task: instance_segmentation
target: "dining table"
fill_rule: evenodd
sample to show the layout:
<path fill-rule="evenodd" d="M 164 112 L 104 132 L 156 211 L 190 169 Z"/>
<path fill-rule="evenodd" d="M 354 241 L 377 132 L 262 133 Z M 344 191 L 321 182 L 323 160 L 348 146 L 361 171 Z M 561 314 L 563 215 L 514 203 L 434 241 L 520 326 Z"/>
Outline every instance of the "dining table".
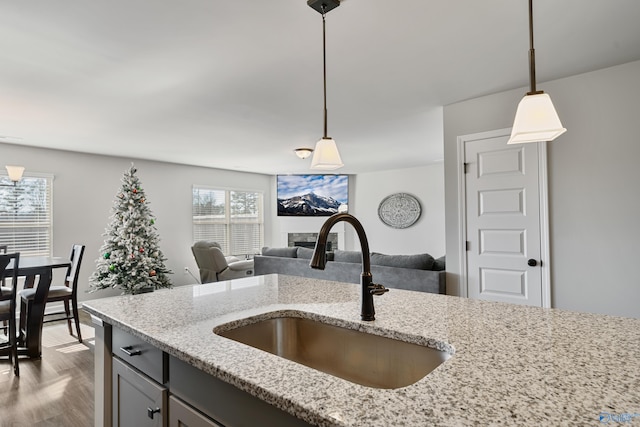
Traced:
<path fill-rule="evenodd" d="M 25 256 L 20 258 L 17 275 L 25 278 L 23 289 L 36 287 L 36 292 L 30 308 L 26 314 L 21 308 L 18 343 L 18 354 L 37 359 L 41 357 L 42 347 L 42 332 L 45 308 L 46 302 L 53 276 L 53 269 L 58 268 L 69 268 L 71 264 L 70 258 L 45 256 Z M 7 276 L 13 274 L 13 261 L 7 267 Z"/>

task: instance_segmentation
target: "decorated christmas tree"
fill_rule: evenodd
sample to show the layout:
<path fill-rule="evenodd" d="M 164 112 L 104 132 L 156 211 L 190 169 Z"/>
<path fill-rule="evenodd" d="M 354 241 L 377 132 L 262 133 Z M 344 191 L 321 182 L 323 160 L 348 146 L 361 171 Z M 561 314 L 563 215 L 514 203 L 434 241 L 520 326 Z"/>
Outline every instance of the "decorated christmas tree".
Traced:
<path fill-rule="evenodd" d="M 124 175 L 122 181 L 122 188 L 116 195 L 112 209 L 111 221 L 104 233 L 106 239 L 100 250 L 101 255 L 96 261 L 96 270 L 90 278 L 91 286 L 90 292 L 108 288 L 121 288 L 124 294 L 133 294 L 155 289 L 172 286 L 167 275 L 173 273 L 164 266 L 165 258 L 159 248 L 159 239 L 153 217 L 139 179 L 135 174 L 137 170 L 133 165 Z"/>

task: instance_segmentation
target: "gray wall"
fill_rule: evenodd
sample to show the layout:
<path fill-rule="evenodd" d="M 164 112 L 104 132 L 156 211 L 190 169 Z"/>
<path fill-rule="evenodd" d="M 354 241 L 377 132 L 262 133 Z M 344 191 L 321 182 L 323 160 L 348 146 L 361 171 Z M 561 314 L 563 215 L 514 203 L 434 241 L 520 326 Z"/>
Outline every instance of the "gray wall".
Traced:
<path fill-rule="evenodd" d="M 191 208 L 193 184 L 262 191 L 265 197 L 265 243 L 269 244 L 271 233 L 268 225 L 272 223 L 271 176 L 142 160 L 137 160 L 27 147 L 0 143 L 0 167 L 8 163 L 26 166 L 26 172 L 50 173 L 54 175 L 53 193 L 53 255 L 58 256 L 68 256 L 72 243 L 84 243 L 86 247 L 80 277 L 79 299 L 83 300 L 119 294 L 120 291 L 104 290 L 91 294 L 86 294 L 89 276 L 94 270 L 100 247 L 104 240 L 102 235 L 110 221 L 109 217 L 114 198 L 120 188 L 123 174 L 134 162 L 152 211 L 157 220 L 156 226 L 161 239 L 160 246 L 167 259 L 167 266 L 174 272 L 172 279 L 173 285 L 182 285 L 196 282 L 183 271 L 186 266 L 198 277 L 198 270 L 190 249 L 192 242 Z"/>
<path fill-rule="evenodd" d="M 550 94 L 567 132 L 548 145 L 552 307 L 640 318 L 640 279 L 637 268 L 640 236 L 640 166 L 640 60 L 610 68 L 541 84 L 538 88 Z M 446 240 L 447 254 L 447 291 L 455 294 L 458 290 L 458 212 L 456 160 L 457 136 L 511 127 L 517 104 L 527 89 L 523 88 L 449 105 L 444 108 Z"/>
<path fill-rule="evenodd" d="M 413 254 L 426 252 L 437 258 L 445 254 L 444 175 L 444 163 L 438 163 L 427 166 L 359 174 L 356 181 L 355 190 L 357 197 L 357 203 L 351 212 L 362 222 L 367 234 L 371 251 L 391 254 Z M 419 200 L 422 208 L 421 216 L 413 226 L 405 229 L 394 229 L 382 223 L 378 216 L 378 206 L 385 197 L 398 192 L 410 193 Z"/>

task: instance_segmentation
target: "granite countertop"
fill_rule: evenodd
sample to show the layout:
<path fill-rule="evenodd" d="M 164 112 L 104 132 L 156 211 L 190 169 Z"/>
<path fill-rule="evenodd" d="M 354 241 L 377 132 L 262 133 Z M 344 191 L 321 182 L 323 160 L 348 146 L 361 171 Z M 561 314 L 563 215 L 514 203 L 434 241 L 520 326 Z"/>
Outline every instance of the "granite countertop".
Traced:
<path fill-rule="evenodd" d="M 634 319 L 520 306 L 393 289 L 385 295 L 375 298 L 376 319 L 373 323 L 359 320 L 359 285 L 348 284 L 288 276 L 269 275 L 203 285 L 183 286 L 141 295 L 112 297 L 83 302 L 85 310 L 108 323 L 128 331 L 194 366 L 317 426 L 407 426 L 430 425 L 450 426 L 505 425 L 600 425 L 600 417 L 626 417 L 640 424 L 640 319 Z M 451 350 L 454 355 L 414 385 L 388 390 L 361 386 L 216 335 L 212 331 L 217 326 L 249 317 L 294 310 L 335 324 Z"/>

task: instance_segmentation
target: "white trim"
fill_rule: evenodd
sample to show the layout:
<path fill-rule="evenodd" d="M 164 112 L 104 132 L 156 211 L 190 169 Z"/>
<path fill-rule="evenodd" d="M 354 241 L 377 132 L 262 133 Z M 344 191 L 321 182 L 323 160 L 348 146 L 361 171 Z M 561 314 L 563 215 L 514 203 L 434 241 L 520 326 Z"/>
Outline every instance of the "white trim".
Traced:
<path fill-rule="evenodd" d="M 458 181 L 458 226 L 459 270 L 458 295 L 462 297 L 468 297 L 467 270 L 466 243 L 466 197 L 465 174 L 464 166 L 465 160 L 465 154 L 464 145 L 468 137 L 473 135 L 457 136 L 457 164 L 456 162 Z"/>
<path fill-rule="evenodd" d="M 466 225 L 466 191 L 464 171 L 465 143 L 475 141 L 505 136 L 509 137 L 511 133 L 511 128 L 505 128 L 491 131 L 459 136 L 457 138 L 457 160 L 458 196 L 458 233 L 459 271 L 459 296 L 468 297 L 468 287 L 466 247 L 467 234 Z M 551 275 L 549 231 L 548 190 L 547 142 L 538 142 L 538 156 L 540 219 L 540 227 L 542 271 L 541 277 L 542 295 L 542 307 L 551 308 Z"/>
<path fill-rule="evenodd" d="M 551 308 L 551 270 L 549 216 L 548 189 L 547 142 L 538 142 L 538 154 L 540 203 L 540 234 L 541 244 L 540 248 L 541 252 L 542 270 L 542 308 Z"/>

